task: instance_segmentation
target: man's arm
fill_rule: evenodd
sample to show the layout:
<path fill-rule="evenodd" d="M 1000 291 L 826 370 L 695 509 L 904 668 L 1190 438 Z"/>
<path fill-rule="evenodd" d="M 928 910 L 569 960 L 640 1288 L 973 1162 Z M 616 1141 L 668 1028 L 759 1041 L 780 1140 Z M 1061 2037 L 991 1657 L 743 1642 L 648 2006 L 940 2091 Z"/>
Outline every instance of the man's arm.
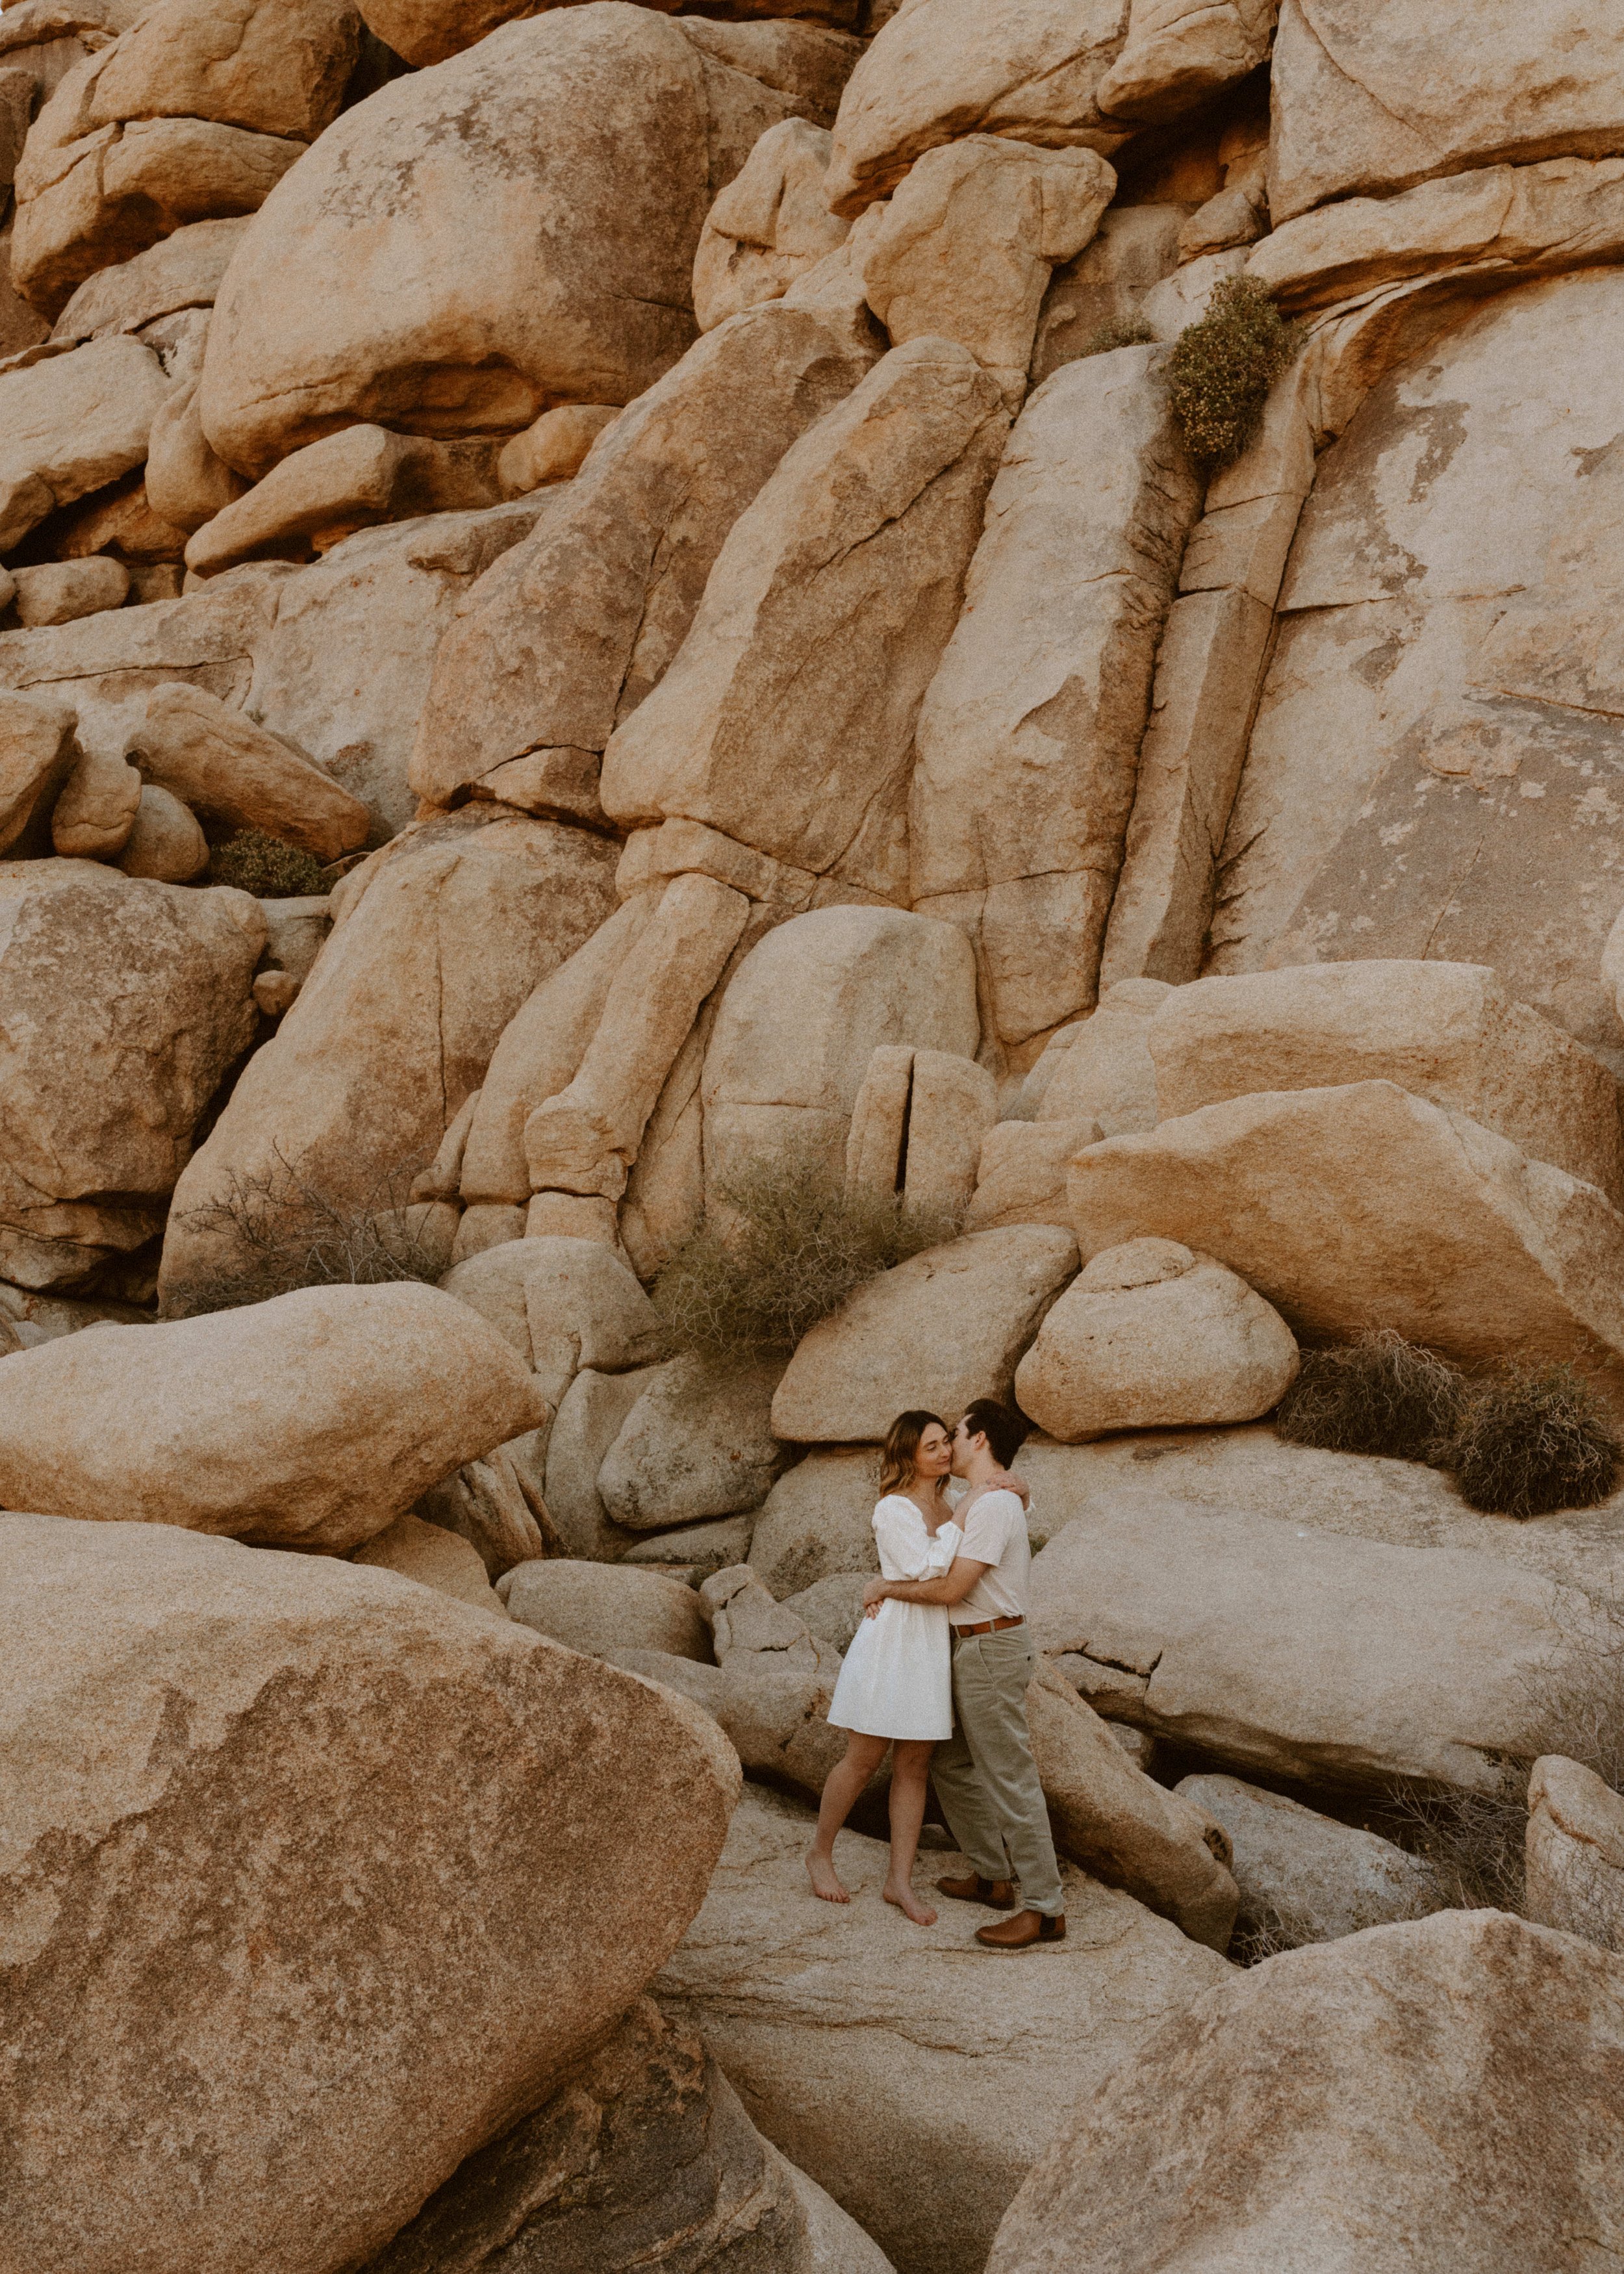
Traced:
<path fill-rule="evenodd" d="M 951 1608 L 964 1599 L 991 1567 L 989 1563 L 959 1556 L 944 1576 L 926 1581 L 889 1581 L 877 1577 L 870 1579 L 864 1589 L 865 1615 L 872 1616 L 884 1600 L 897 1600 Z"/>

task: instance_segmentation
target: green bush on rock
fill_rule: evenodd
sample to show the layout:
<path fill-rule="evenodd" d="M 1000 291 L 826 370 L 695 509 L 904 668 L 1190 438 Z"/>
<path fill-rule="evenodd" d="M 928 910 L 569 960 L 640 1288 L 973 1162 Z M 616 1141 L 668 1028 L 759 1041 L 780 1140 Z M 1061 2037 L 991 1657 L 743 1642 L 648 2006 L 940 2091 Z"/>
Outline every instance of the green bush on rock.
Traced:
<path fill-rule="evenodd" d="M 1296 355 L 1302 338 L 1300 328 L 1283 320 L 1265 289 L 1243 276 L 1222 279 L 1213 290 L 1206 316 L 1183 331 L 1168 358 L 1166 376 L 1171 406 L 1190 456 L 1213 471 L 1238 457 L 1255 432 L 1269 388 Z"/>
<path fill-rule="evenodd" d="M 247 828 L 211 850 L 207 878 L 209 885 L 236 887 L 262 898 L 296 898 L 320 895 L 327 890 L 320 863 L 311 855 L 260 830 Z"/>

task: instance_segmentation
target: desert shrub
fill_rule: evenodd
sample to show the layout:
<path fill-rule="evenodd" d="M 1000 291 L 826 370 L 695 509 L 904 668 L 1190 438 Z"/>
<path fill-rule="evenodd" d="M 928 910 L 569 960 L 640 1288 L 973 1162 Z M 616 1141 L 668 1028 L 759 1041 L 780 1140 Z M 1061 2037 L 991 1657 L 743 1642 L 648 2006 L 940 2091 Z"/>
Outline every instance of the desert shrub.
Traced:
<path fill-rule="evenodd" d="M 1166 374 L 1171 407 L 1191 456 L 1212 470 L 1237 458 L 1256 429 L 1268 389 L 1296 354 L 1301 337 L 1299 328 L 1284 322 L 1264 288 L 1244 276 L 1222 279 L 1213 290 L 1207 316 L 1184 331 L 1169 355 Z"/>
<path fill-rule="evenodd" d="M 1561 1509 L 1590 1506 L 1606 1498 L 1613 1488 L 1623 1449 L 1592 1393 L 1565 1364 L 1540 1367 L 1510 1366 L 1471 1386 L 1463 1404 L 1446 1462 L 1462 1498 L 1479 1510 L 1524 1518 Z"/>
<path fill-rule="evenodd" d="M 211 851 L 207 877 L 210 885 L 233 886 L 265 899 L 316 896 L 326 890 L 320 866 L 312 855 L 257 828 L 242 831 Z"/>
<path fill-rule="evenodd" d="M 1530 1764 L 1508 1765 L 1507 1787 L 1499 1792 L 1431 1795 L 1399 1788 L 1390 1795 L 1393 1813 L 1406 1835 L 1404 1844 L 1431 1865 L 1438 1890 L 1437 1909 L 1494 1909 L 1521 1914 L 1524 1904 L 1524 1864 L 1527 1828 L 1526 1772 Z"/>
<path fill-rule="evenodd" d="M 1452 1439 L 1466 1386 L 1458 1371 L 1431 1352 L 1386 1330 L 1365 1335 L 1351 1344 L 1305 1351 L 1297 1378 L 1282 1399 L 1277 1415 L 1277 1433 L 1287 1442 L 1333 1450 L 1425 1461 L 1440 1460 Z"/>
<path fill-rule="evenodd" d="M 803 1157 L 751 1165 L 718 1190 L 719 1221 L 708 1217 L 673 1256 L 654 1284 L 653 1299 L 675 1345 L 719 1358 L 743 1359 L 791 1352 L 804 1334 L 862 1284 L 955 1233 L 958 1223 L 945 1215 L 905 1216 L 898 1195 L 847 1190 L 841 1176 Z"/>
<path fill-rule="evenodd" d="M 168 1307 L 192 1314 L 256 1303 L 299 1287 L 413 1280 L 433 1283 L 444 1273 L 448 1260 L 440 1244 L 425 1238 L 408 1197 L 415 1167 L 381 1175 L 360 1201 L 334 1201 L 277 1156 L 270 1171 L 246 1175 L 232 1171 L 220 1196 L 180 1213 L 176 1219 L 214 1260 L 172 1292 Z"/>
<path fill-rule="evenodd" d="M 1154 343 L 1156 335 L 1151 327 L 1141 320 L 1130 320 L 1104 324 L 1097 328 L 1089 335 L 1082 351 L 1083 357 L 1090 357 L 1129 346 Z"/>

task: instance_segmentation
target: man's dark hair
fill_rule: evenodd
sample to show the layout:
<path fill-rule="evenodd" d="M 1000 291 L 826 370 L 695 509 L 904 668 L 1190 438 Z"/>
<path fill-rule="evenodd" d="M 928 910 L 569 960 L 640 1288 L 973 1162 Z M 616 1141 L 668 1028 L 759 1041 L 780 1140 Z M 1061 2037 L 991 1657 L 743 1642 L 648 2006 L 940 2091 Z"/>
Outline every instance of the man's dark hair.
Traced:
<path fill-rule="evenodd" d="M 970 1434 L 983 1434 L 995 1457 L 1002 1467 L 1009 1467 L 1030 1433 L 1030 1425 L 1022 1414 L 996 1398 L 986 1397 L 974 1400 L 963 1412 L 962 1422 Z"/>

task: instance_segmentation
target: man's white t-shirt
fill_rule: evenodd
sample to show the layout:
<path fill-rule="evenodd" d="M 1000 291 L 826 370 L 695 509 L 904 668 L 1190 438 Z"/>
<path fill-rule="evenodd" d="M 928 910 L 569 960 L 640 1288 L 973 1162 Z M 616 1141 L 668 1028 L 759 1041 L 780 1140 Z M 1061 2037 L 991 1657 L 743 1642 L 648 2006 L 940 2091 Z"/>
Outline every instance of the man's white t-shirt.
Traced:
<path fill-rule="evenodd" d="M 991 1566 L 949 1614 L 955 1627 L 1003 1617 L 1025 1617 L 1028 1609 L 1030 1550 L 1026 1511 L 1017 1493 L 1001 1488 L 983 1493 L 972 1505 L 963 1503 L 956 1517 L 965 1528 L 958 1555 Z M 970 1505 L 967 1517 L 963 1513 L 963 1505 Z"/>

